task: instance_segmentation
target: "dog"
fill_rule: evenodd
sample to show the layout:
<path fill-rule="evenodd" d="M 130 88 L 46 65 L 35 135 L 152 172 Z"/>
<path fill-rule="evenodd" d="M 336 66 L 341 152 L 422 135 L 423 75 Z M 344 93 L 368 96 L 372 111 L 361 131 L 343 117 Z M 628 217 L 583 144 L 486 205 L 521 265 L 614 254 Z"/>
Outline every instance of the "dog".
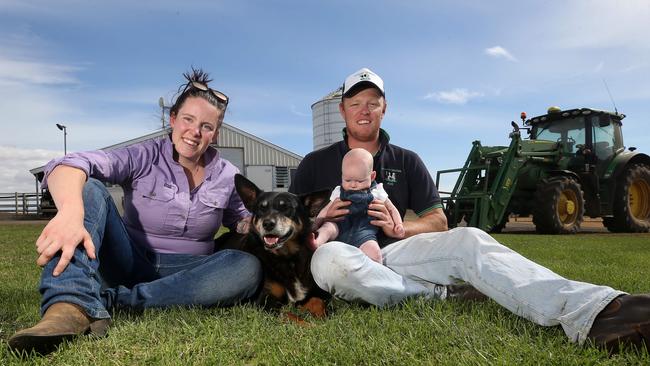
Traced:
<path fill-rule="evenodd" d="M 329 299 L 329 294 L 317 286 L 311 273 L 310 265 L 313 252 L 309 244 L 313 240 L 312 219 L 329 201 L 329 190 L 299 196 L 286 192 L 264 192 L 242 175 L 238 174 L 235 177 L 235 187 L 245 206 L 252 214 L 249 231 L 245 238 L 242 249 L 255 255 L 261 262 L 264 275 L 264 279 L 257 301 L 266 309 L 278 309 L 287 304 L 294 304 L 316 317 L 326 316 L 325 300 Z M 290 313 L 288 317 L 301 322 L 300 318 Z"/>

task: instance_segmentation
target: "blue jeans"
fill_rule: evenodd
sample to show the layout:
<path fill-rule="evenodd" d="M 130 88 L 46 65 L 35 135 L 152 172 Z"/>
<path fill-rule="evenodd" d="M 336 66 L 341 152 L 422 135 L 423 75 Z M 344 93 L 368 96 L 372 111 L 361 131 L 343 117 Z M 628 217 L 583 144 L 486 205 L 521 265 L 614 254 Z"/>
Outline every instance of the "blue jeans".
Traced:
<path fill-rule="evenodd" d="M 60 252 L 43 268 L 40 289 L 42 295 L 41 314 L 51 305 L 58 302 L 66 302 L 80 305 L 91 318 L 110 318 L 109 311 L 115 308 L 132 308 L 138 310 L 155 307 L 231 305 L 251 297 L 257 290 L 262 278 L 261 265 L 255 257 L 247 253 L 234 250 L 225 250 L 209 255 L 163 254 L 154 253 L 131 240 L 114 203 L 104 185 L 95 179 L 89 179 L 82 190 L 85 214 L 84 221 L 85 228 L 90 234 L 98 254 L 96 260 L 90 260 L 82 246 L 77 247 L 73 258 L 63 273 L 56 277 L 51 274 L 60 257 Z"/>

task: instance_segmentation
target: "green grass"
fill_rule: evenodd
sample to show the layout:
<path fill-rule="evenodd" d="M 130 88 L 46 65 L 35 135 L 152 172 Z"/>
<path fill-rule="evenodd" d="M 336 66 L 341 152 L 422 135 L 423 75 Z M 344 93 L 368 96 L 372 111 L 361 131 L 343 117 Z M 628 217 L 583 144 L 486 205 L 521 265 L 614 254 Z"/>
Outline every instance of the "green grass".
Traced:
<path fill-rule="evenodd" d="M 184 309 L 150 310 L 140 314 L 116 313 L 109 337 L 98 339 L 85 337 L 64 345 L 56 352 L 47 356 L 22 359 L 10 353 L 5 342 L 17 330 L 38 322 L 39 295 L 37 291 L 40 270 L 35 264 L 34 242 L 43 225 L 0 225 L 0 364 L 130 365 L 137 364 L 238 364 L 245 365 L 380 364 L 401 365 L 410 364 L 585 365 L 641 365 L 650 363 L 648 352 L 631 352 L 610 357 L 597 349 L 578 346 L 569 342 L 560 328 L 538 326 L 511 314 L 493 302 L 477 303 L 451 301 L 435 302 L 415 298 L 396 308 L 380 309 L 336 301 L 332 303 L 330 316 L 323 320 L 310 320 L 311 326 L 298 326 L 250 305 L 221 309 Z M 497 239 L 528 257 L 569 278 L 609 285 L 630 292 L 650 292 L 650 235 L 587 234 L 570 236 L 549 236 L 502 234 Z"/>

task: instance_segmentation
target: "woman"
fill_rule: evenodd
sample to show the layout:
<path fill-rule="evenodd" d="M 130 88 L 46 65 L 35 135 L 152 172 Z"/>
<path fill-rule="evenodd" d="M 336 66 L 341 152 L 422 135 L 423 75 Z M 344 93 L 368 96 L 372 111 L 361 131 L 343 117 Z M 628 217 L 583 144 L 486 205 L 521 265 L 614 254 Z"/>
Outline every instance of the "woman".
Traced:
<path fill-rule="evenodd" d="M 218 151 L 209 145 L 217 140 L 228 101 L 226 95 L 209 87 L 208 75 L 199 69 L 184 75 L 188 82 L 179 88 L 180 93 L 170 111 L 171 135 L 114 150 L 74 153 L 52 161 L 46 166 L 43 186 L 49 189 L 58 209 L 56 216 L 49 222 L 37 240 L 38 264 L 44 267 L 40 284 L 42 320 L 35 326 L 18 332 L 8 341 L 11 347 L 18 350 L 34 350 L 44 353 L 52 350 L 65 339 L 84 333 L 105 334 L 110 320 L 109 312 L 115 308 L 131 308 L 138 309 L 184 305 L 229 305 L 250 297 L 256 290 L 261 279 L 261 270 L 258 260 L 247 253 L 231 250 L 214 253 L 213 238 L 221 224 L 232 229 L 239 223 L 245 223 L 249 215 L 235 191 L 233 176 L 239 171 L 229 162 L 219 157 Z M 124 217 L 120 218 L 114 203 L 101 181 L 121 185 L 124 190 Z"/>

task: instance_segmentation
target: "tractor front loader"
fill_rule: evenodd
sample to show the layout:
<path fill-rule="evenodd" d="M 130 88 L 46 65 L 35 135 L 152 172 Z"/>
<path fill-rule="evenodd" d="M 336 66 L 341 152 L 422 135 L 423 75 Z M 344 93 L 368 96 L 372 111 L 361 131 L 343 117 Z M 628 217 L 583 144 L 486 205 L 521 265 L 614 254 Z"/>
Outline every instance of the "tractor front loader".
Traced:
<path fill-rule="evenodd" d="M 482 146 L 480 141 L 475 141 L 463 168 L 442 170 L 437 173 L 436 183 L 439 187 L 441 174 L 458 173 L 458 178 L 451 192 L 443 192 L 443 203 L 450 228 L 464 220 L 468 225 L 490 232 L 498 232 L 505 226 L 511 213 L 523 217 L 532 215 L 538 233 L 564 234 L 578 231 L 585 215 L 591 217 L 602 217 L 604 225 L 612 232 L 646 232 L 650 230 L 650 157 L 631 147 L 626 150 L 623 145 L 621 127 L 625 115 L 585 108 L 562 111 L 553 106 L 547 114 L 527 120 L 522 112 L 523 128 L 529 132 L 529 139 L 522 139 L 520 127 L 513 121 L 510 146 Z"/>

